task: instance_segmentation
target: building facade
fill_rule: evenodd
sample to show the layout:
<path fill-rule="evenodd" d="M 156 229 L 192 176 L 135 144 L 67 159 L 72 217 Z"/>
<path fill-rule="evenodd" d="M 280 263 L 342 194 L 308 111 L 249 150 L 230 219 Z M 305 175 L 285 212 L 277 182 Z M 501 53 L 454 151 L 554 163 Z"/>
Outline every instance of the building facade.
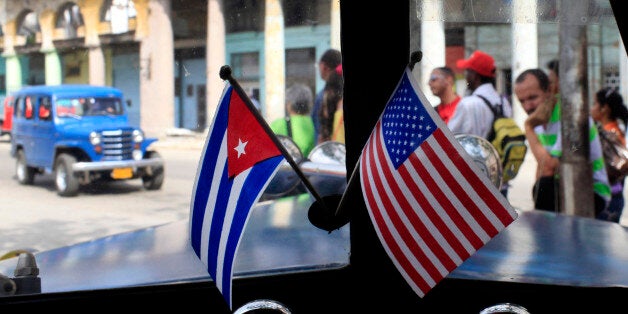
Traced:
<path fill-rule="evenodd" d="M 331 47 L 339 48 L 339 7 L 336 1 L 298 1 L 285 4 L 278 0 L 259 1 L 255 0 L 230 1 L 138 0 L 0 1 L 2 24 L 2 56 L 5 62 L 0 62 L 1 94 L 5 95 L 25 85 L 75 83 L 113 86 L 122 89 L 130 104 L 130 121 L 157 136 L 172 128 L 183 128 L 200 131 L 208 126 L 225 84 L 218 75 L 221 66 L 228 64 L 232 66 L 235 76 L 246 90 L 262 104 L 261 110 L 269 120 L 283 115 L 285 83 L 298 81 L 308 84 L 315 92 L 324 86 L 314 66 L 324 51 Z M 284 49 L 276 49 L 279 42 Z"/>
<path fill-rule="evenodd" d="M 284 115 L 284 90 L 292 82 L 304 82 L 315 92 L 323 88 L 324 83 L 317 73 L 317 61 L 327 48 L 340 49 L 340 15 L 338 1 L 328 0 L 305 1 L 255 0 L 68 0 L 22 1 L 0 0 L 1 51 L 0 70 L 0 97 L 25 85 L 72 83 L 83 83 L 114 86 L 122 89 L 130 104 L 129 110 L 131 122 L 157 137 L 173 127 L 201 131 L 209 125 L 225 84 L 218 75 L 221 66 L 228 64 L 245 90 L 261 104 L 260 110 L 269 121 Z M 516 0 L 506 6 L 512 10 L 493 13 L 475 12 L 470 2 L 459 0 L 435 1 L 416 1 L 417 20 L 411 40 L 413 46 L 424 51 L 424 60 L 416 70 L 423 84 L 434 67 L 448 65 L 455 69 L 455 59 L 467 57 L 474 49 L 482 49 L 494 55 L 498 69 L 497 85 L 500 92 L 510 97 L 512 78 L 525 67 L 543 67 L 548 60 L 559 57 L 557 1 Z M 596 5 L 595 0 L 592 9 L 600 21 L 588 29 L 589 61 L 589 90 L 610 86 L 617 87 L 626 96 L 622 83 L 626 66 L 625 53 L 610 7 Z M 531 13 L 528 8 L 535 8 L 537 20 L 522 22 L 526 17 L 517 17 L 521 13 Z M 464 93 L 464 80 L 459 70 L 459 93 Z M 527 41 L 528 50 L 521 50 L 514 42 Z M 515 105 L 515 114 L 522 112 Z M 381 60 L 379 66 L 385 66 L 385 60 Z"/>

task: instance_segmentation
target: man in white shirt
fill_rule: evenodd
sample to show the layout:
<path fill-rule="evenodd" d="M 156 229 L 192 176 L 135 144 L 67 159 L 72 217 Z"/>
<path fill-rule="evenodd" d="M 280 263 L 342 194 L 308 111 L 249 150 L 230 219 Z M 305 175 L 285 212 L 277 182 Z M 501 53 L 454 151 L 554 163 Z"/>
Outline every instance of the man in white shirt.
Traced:
<path fill-rule="evenodd" d="M 494 117 L 493 111 L 488 107 L 487 103 L 507 117 L 512 117 L 512 109 L 508 100 L 497 92 L 494 86 L 495 82 L 495 66 L 493 57 L 482 51 L 476 50 L 466 59 L 458 60 L 456 64 L 458 68 L 464 69 L 468 89 L 471 93 L 460 100 L 453 115 L 447 125 L 453 133 L 460 133 L 476 135 L 486 139 L 491 131 Z M 507 196 L 509 182 L 503 182 L 500 188 L 502 195 Z"/>
<path fill-rule="evenodd" d="M 505 117 L 512 117 L 512 109 L 510 104 L 506 98 L 501 96 L 496 90 L 494 86 L 495 74 L 495 67 L 493 57 L 480 50 L 476 50 L 468 59 L 457 60 L 457 67 L 465 70 L 465 78 L 467 82 L 467 86 L 471 94 L 463 97 L 447 125 L 455 133 L 473 134 L 486 138 L 489 134 L 494 116 L 492 112 L 485 102 L 481 97 L 484 97 L 495 109 L 502 105 L 502 111 Z"/>

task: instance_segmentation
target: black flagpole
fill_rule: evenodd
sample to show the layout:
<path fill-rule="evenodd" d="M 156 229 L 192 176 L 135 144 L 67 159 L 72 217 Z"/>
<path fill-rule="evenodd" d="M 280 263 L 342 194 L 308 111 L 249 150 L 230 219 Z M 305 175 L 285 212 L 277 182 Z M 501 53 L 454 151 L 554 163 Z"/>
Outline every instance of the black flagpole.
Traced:
<path fill-rule="evenodd" d="M 219 74 L 221 79 L 228 80 L 238 94 L 252 113 L 262 127 L 282 153 L 287 161 L 297 174 L 315 199 L 316 202 L 320 202 L 325 207 L 325 203 L 321 197 L 312 185 L 291 156 L 269 126 L 265 119 L 261 115 L 250 99 L 232 75 L 232 71 L 229 65 L 225 65 L 221 67 Z"/>

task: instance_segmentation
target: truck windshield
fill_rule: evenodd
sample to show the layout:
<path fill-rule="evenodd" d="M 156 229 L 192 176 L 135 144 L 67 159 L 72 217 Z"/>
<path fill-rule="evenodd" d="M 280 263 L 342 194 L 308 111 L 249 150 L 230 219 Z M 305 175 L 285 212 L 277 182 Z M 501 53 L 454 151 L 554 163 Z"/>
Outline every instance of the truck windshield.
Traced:
<path fill-rule="evenodd" d="M 74 116 L 88 116 L 111 115 L 119 115 L 123 114 L 123 108 L 120 99 L 116 98 L 97 98 L 90 97 L 86 98 L 66 98 L 57 100 L 57 117 Z"/>

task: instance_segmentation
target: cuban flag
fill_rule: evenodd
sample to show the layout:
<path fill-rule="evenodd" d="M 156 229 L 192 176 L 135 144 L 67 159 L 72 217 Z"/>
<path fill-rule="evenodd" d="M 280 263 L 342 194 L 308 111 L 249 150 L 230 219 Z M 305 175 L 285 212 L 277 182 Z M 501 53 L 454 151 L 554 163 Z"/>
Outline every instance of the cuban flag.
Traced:
<path fill-rule="evenodd" d="M 410 70 L 406 69 L 396 89 L 387 104 L 361 154 L 359 167 L 362 191 L 369 215 L 384 249 L 398 270 L 412 289 L 421 297 L 470 256 L 516 219 L 516 212 L 489 179 L 477 166 L 444 123 L 419 89 Z"/>
<path fill-rule="evenodd" d="M 280 165 L 284 158 L 281 152 L 251 111 L 255 109 L 246 105 L 241 97 L 231 85 L 227 84 L 208 134 L 197 172 L 191 201 L 190 228 L 190 239 L 193 250 L 203 263 L 207 266 L 207 270 L 230 307 L 232 306 L 232 276 L 237 249 L 252 206 L 256 203 Z"/>

